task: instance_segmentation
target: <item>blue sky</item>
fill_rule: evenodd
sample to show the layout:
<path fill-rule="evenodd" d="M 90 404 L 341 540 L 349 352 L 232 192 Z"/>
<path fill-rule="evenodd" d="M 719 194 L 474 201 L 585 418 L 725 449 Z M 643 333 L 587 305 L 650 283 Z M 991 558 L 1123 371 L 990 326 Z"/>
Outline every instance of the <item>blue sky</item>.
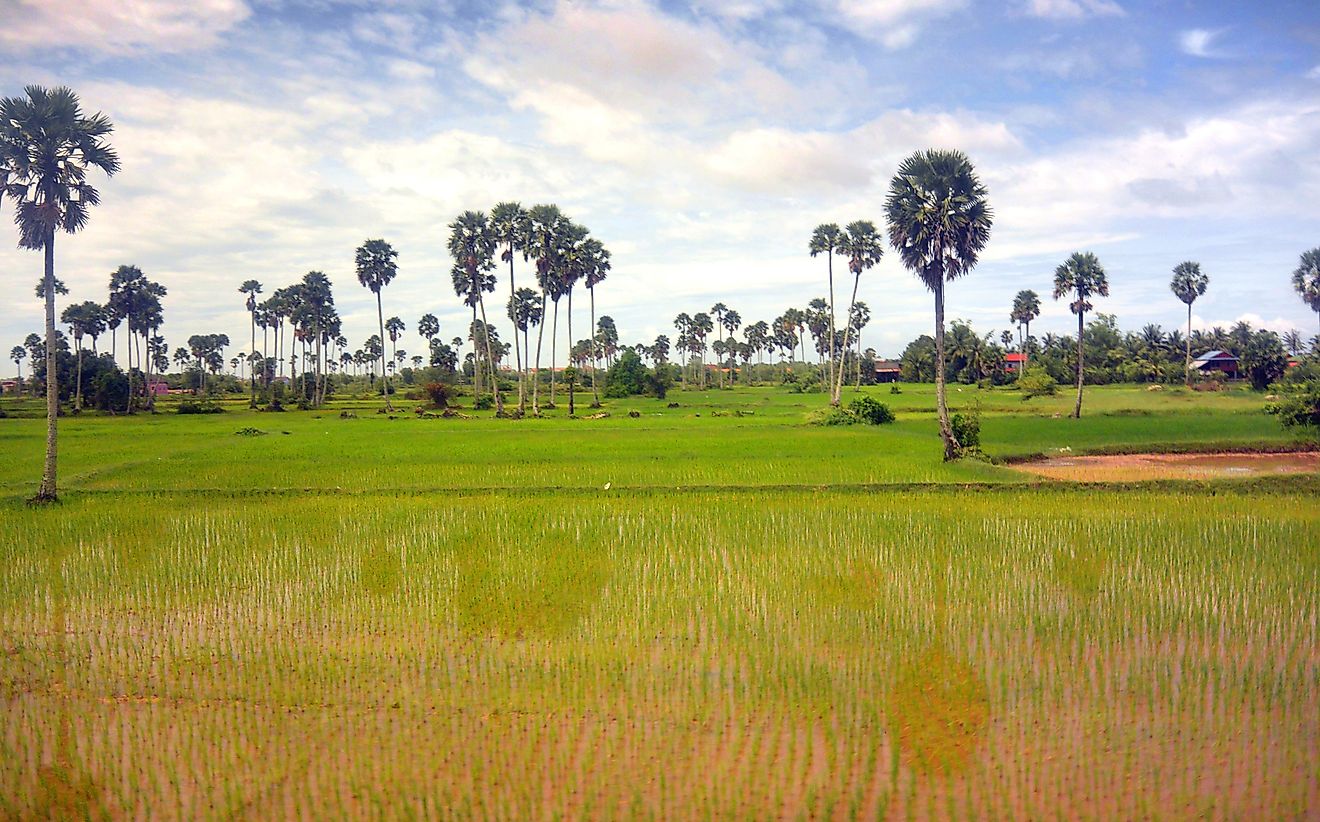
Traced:
<path fill-rule="evenodd" d="M 445 338 L 462 333 L 466 316 L 449 285 L 444 225 L 463 209 L 487 209 L 497 201 L 556 202 L 612 249 L 614 270 L 598 292 L 598 312 L 614 315 L 624 341 L 651 341 L 677 315 L 724 301 L 752 322 L 825 293 L 825 264 L 805 251 L 815 224 L 880 218 L 884 193 L 899 159 L 919 147 L 953 147 L 969 153 L 988 186 L 997 221 L 981 266 L 950 290 L 948 312 L 985 332 L 1004 329 L 1013 294 L 1032 287 L 1046 299 L 1038 334 L 1070 328 L 1066 307 L 1048 300 L 1053 268 L 1074 250 L 1094 250 L 1108 270 L 1113 296 L 1096 304 L 1127 328 L 1186 321 L 1167 284 L 1173 265 L 1199 260 L 1212 282 L 1194 312 L 1197 326 L 1235 322 L 1315 333 L 1318 322 L 1287 284 L 1300 252 L 1320 244 L 1320 13 L 1312 3 L 1215 4 L 1110 0 L 1029 0 L 994 4 L 963 0 L 693 0 L 689 2 L 348 2 L 276 0 L 0 0 L 0 94 L 19 94 L 24 83 L 67 84 L 114 121 L 124 171 L 102 186 L 103 202 L 85 233 L 59 241 L 57 265 L 75 300 L 103 299 L 110 270 L 134 262 L 168 287 L 164 336 L 175 346 L 194 333 L 224 332 L 239 342 L 248 329 L 238 283 L 256 277 L 271 291 L 316 268 L 329 274 L 353 345 L 372 332 L 375 305 L 352 274 L 352 250 L 367 237 L 385 237 L 400 250 L 401 275 L 384 293 L 385 309 L 413 327 L 422 312 L 438 314 Z M 929 296 L 891 254 L 864 277 L 858 294 L 873 310 L 863 342 L 890 356 L 933 323 Z M 41 256 L 0 245 L 0 273 L 12 297 L 0 305 L 0 338 L 6 349 L 40 324 L 40 305 L 31 295 Z"/>

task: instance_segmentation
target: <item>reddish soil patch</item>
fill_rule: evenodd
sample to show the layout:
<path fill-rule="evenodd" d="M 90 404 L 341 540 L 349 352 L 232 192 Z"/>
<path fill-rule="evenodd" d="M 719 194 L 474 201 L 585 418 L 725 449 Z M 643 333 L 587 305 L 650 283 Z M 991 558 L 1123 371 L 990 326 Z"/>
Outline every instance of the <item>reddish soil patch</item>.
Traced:
<path fill-rule="evenodd" d="M 1320 451 L 1284 453 L 1135 454 L 1129 455 L 1061 456 L 1015 466 L 1017 469 L 1052 479 L 1091 482 L 1125 482 L 1158 479 L 1200 479 L 1247 478 L 1268 475 L 1310 473 L 1320 472 Z"/>

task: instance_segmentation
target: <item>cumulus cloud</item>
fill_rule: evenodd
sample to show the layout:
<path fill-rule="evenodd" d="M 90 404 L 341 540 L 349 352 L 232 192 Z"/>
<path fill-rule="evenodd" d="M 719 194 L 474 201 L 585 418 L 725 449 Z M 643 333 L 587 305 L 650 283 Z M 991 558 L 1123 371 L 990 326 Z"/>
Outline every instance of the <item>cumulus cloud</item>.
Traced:
<path fill-rule="evenodd" d="M 1179 35 L 1178 42 L 1183 53 L 1200 58 L 1211 58 L 1219 56 L 1214 47 L 1216 39 L 1224 32 L 1217 30 L 1201 29 L 1197 28 L 1183 31 Z"/>
<path fill-rule="evenodd" d="M 65 47 L 111 54 L 119 54 L 142 50 L 161 52 L 179 52 L 213 45 L 219 36 L 247 18 L 251 11 L 242 0 L 60 0 L 7 0 L 4 23 L 0 25 L 0 49 L 21 53 L 54 47 Z"/>
<path fill-rule="evenodd" d="M 915 42 L 923 26 L 932 20 L 949 14 L 965 7 L 967 0 L 828 0 L 825 7 L 840 20 L 860 33 L 878 41 L 887 48 L 898 49 L 909 46 Z"/>

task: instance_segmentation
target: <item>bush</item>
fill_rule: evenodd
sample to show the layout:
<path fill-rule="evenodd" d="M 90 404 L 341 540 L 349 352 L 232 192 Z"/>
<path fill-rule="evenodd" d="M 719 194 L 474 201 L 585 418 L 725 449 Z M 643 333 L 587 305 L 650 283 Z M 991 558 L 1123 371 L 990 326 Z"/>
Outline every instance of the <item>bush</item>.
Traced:
<path fill-rule="evenodd" d="M 474 410 L 488 410 L 494 407 L 494 400 L 489 396 L 484 394 L 474 398 L 473 405 Z"/>
<path fill-rule="evenodd" d="M 857 416 L 847 409 L 831 406 L 810 412 L 807 418 L 808 424 L 812 425 L 825 426 L 852 425 L 860 422 Z"/>
<path fill-rule="evenodd" d="M 217 403 L 207 400 L 184 400 L 177 406 L 177 414 L 214 414 L 223 413 L 224 409 Z"/>
<path fill-rule="evenodd" d="M 433 407 L 439 409 L 443 409 L 447 407 L 449 401 L 452 397 L 453 393 L 452 387 L 448 384 L 441 382 L 428 382 L 424 387 L 425 392 Z"/>
<path fill-rule="evenodd" d="M 895 416 L 888 406 L 869 396 L 859 396 L 850 402 L 849 411 L 861 422 L 873 425 L 885 424 L 894 422 Z"/>
<path fill-rule="evenodd" d="M 980 453 L 980 415 L 979 410 L 974 409 L 965 413 L 955 413 L 950 420 L 953 435 L 959 444 L 960 450 L 960 455 Z"/>
<path fill-rule="evenodd" d="M 1306 428 L 1320 433 L 1320 379 L 1298 386 L 1298 390 L 1291 392 L 1283 397 L 1276 403 L 1271 404 L 1266 407 L 1267 412 L 1278 416 L 1285 428 Z"/>
<path fill-rule="evenodd" d="M 1023 393 L 1023 401 L 1040 396 L 1052 396 L 1056 394 L 1058 383 L 1043 368 L 1031 367 L 1026 370 L 1017 382 L 1019 388 Z"/>

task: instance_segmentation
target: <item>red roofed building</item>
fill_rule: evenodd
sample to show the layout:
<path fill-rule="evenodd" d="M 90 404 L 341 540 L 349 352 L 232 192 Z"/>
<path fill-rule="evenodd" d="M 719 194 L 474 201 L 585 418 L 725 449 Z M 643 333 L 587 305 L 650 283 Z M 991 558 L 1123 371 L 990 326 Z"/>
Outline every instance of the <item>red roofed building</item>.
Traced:
<path fill-rule="evenodd" d="M 1005 357 L 1005 369 L 1008 373 L 1017 374 L 1023 367 L 1026 361 L 1026 355 L 1019 352 L 1008 353 Z"/>

